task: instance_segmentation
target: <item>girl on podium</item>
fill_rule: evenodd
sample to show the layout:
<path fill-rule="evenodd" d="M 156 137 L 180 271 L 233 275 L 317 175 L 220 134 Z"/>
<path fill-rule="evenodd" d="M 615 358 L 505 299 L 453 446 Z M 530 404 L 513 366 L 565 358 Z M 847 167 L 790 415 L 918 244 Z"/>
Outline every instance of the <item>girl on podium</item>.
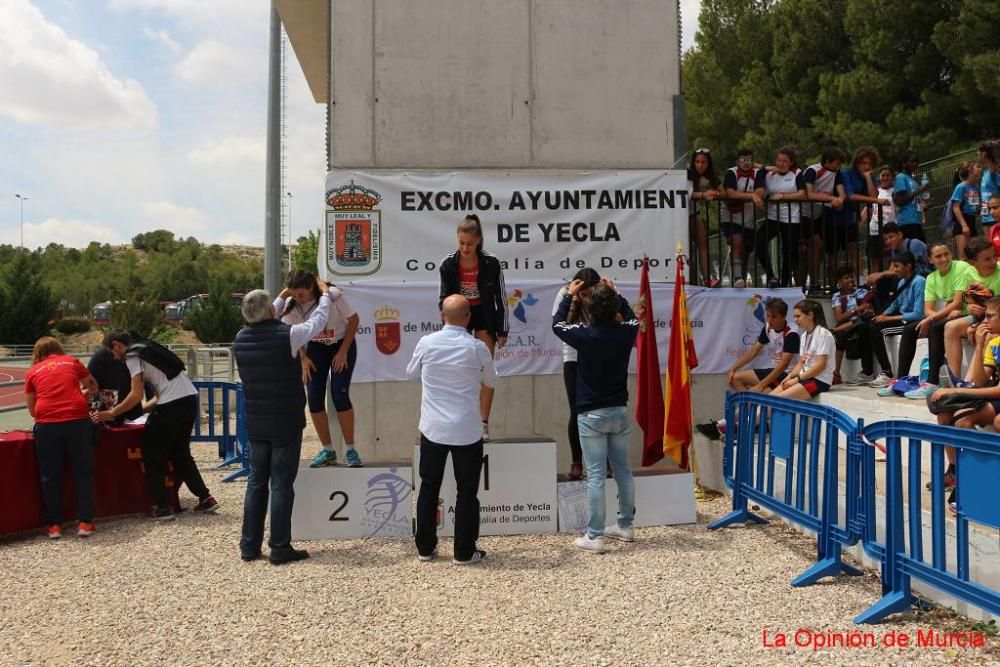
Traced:
<path fill-rule="evenodd" d="M 327 381 L 345 444 L 344 460 L 348 467 L 362 467 L 362 460 L 355 447 L 355 420 L 349 390 L 357 355 L 355 337 L 359 324 L 359 317 L 338 288 L 330 288 L 329 297 L 332 302 L 326 328 L 309 341 L 301 354 L 310 415 L 322 447 L 309 463 L 312 468 L 337 465 L 337 456 L 332 440 L 326 406 Z M 320 295 L 315 276 L 308 271 L 296 270 L 289 274 L 285 287 L 273 303 L 275 310 L 285 324 L 294 325 L 307 321 L 311 312 L 315 309 Z"/>
<path fill-rule="evenodd" d="M 507 340 L 508 328 L 507 298 L 501 264 L 497 257 L 483 250 L 483 235 L 480 219 L 476 214 L 469 214 L 459 224 L 457 230 L 458 249 L 443 259 L 440 265 L 439 311 L 446 297 L 459 293 L 468 300 L 471 306 L 471 316 L 467 330 L 486 344 L 491 356 L 495 356 L 495 350 L 504 346 Z M 480 396 L 480 409 L 483 426 L 483 441 L 489 441 L 489 419 L 494 392 L 494 387 L 482 386 Z"/>

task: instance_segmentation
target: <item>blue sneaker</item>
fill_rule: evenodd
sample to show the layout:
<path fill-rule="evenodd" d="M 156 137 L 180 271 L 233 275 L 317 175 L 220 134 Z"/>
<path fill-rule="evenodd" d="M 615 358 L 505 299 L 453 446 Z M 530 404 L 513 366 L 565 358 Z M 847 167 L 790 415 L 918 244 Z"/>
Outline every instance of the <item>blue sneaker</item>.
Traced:
<path fill-rule="evenodd" d="M 877 395 L 881 397 L 893 397 L 898 395 L 891 386 L 887 386 L 879 389 Z"/>
<path fill-rule="evenodd" d="M 347 467 L 356 468 L 362 467 L 362 461 L 360 456 L 355 448 L 351 448 L 345 450 L 345 460 Z"/>
<path fill-rule="evenodd" d="M 928 383 L 922 383 L 920 387 L 906 392 L 904 395 L 905 398 L 915 400 L 926 400 L 924 399 L 938 389 L 938 386 Z"/>
<path fill-rule="evenodd" d="M 324 448 L 317 453 L 309 463 L 309 468 L 317 468 L 327 466 L 335 466 L 337 463 L 337 456 L 335 451 L 331 451 Z"/>

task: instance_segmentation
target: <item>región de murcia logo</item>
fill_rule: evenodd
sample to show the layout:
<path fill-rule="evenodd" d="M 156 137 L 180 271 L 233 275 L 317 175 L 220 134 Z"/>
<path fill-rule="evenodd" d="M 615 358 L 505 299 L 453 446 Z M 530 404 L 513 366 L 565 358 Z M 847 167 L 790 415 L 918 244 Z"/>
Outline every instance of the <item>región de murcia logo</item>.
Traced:
<path fill-rule="evenodd" d="M 388 305 L 383 305 L 374 312 L 375 322 L 375 340 L 377 349 L 383 354 L 392 356 L 401 346 L 401 332 L 399 320 L 400 311 Z"/>
<path fill-rule="evenodd" d="M 381 212 L 377 207 L 382 198 L 380 193 L 351 181 L 326 192 L 326 262 L 328 271 L 335 276 L 352 276 L 373 275 L 380 267 L 382 258 L 381 237 Z"/>

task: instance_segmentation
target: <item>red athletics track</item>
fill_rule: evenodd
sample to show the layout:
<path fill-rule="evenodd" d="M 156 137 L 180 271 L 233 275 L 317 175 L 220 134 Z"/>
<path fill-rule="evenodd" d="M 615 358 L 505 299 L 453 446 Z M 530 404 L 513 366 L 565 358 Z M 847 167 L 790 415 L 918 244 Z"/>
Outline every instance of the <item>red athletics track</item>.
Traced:
<path fill-rule="evenodd" d="M 24 403 L 24 388 L 22 384 L 0 387 L 0 408 L 21 405 Z M 8 367 L 0 367 L 0 384 L 9 382 L 22 381 L 27 372 L 28 368 Z"/>

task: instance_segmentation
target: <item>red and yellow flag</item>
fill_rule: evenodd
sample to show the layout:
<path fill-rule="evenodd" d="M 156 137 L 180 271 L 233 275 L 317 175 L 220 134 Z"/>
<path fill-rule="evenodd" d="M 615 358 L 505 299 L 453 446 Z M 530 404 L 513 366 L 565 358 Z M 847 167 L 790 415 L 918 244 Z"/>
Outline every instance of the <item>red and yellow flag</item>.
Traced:
<path fill-rule="evenodd" d="M 665 384 L 665 418 L 663 444 L 664 454 L 672 459 L 683 469 L 688 470 L 688 447 L 691 443 L 693 426 L 691 398 L 691 369 L 696 368 L 698 364 L 687 307 L 684 285 L 685 281 L 683 269 L 684 257 L 678 247 L 674 293 L 668 352 L 668 366 Z"/>

